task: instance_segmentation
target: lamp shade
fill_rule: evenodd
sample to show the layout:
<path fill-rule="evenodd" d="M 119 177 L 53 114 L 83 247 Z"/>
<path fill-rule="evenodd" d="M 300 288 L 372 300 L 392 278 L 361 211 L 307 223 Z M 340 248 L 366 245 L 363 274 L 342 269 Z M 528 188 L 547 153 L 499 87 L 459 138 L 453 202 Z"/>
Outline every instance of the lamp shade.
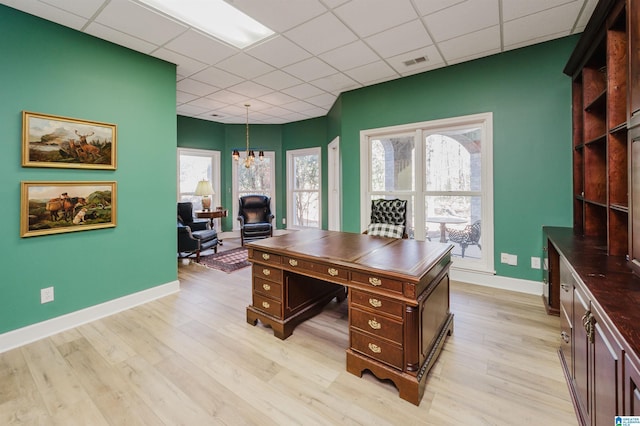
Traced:
<path fill-rule="evenodd" d="M 195 195 L 200 196 L 204 196 L 213 195 L 214 193 L 213 189 L 209 181 L 205 180 L 202 180 L 198 182 L 195 192 Z"/>

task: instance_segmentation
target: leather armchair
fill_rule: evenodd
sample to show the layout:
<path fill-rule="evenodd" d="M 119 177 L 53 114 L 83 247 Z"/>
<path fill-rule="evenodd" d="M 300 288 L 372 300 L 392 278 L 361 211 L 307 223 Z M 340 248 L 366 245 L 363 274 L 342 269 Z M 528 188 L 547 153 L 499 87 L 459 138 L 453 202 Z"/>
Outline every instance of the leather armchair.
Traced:
<path fill-rule="evenodd" d="M 199 262 L 201 250 L 213 249 L 216 254 L 219 242 L 216 229 L 211 229 L 209 220 L 205 219 L 195 219 L 193 216 L 193 206 L 191 202 L 179 202 L 177 206 L 177 232 L 178 254 L 179 258 L 189 257 L 195 255 L 196 257 L 196 262 Z"/>
<path fill-rule="evenodd" d="M 246 195 L 239 198 L 239 211 L 237 219 L 240 224 L 241 243 L 244 247 L 245 242 L 270 237 L 273 235 L 273 227 L 272 223 L 274 216 L 271 212 L 270 205 L 271 201 L 270 197 L 263 195 Z"/>

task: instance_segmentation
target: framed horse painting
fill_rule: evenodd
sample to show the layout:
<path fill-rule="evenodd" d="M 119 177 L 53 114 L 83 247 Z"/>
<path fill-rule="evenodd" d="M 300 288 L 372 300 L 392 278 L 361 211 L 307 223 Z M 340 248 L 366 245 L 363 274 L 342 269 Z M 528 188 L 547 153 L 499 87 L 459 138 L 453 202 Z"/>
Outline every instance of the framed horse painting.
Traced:
<path fill-rule="evenodd" d="M 116 181 L 106 182 L 101 181 L 89 182 L 52 181 L 40 182 L 32 182 L 22 181 L 21 186 L 21 228 L 20 233 L 22 237 L 28 237 L 107 228 L 116 226 Z"/>
<path fill-rule="evenodd" d="M 23 111 L 22 144 L 22 167 L 31 167 L 77 168 L 92 169 L 116 169 L 116 147 L 117 125 L 93 121 L 89 121 L 38 113 Z"/>

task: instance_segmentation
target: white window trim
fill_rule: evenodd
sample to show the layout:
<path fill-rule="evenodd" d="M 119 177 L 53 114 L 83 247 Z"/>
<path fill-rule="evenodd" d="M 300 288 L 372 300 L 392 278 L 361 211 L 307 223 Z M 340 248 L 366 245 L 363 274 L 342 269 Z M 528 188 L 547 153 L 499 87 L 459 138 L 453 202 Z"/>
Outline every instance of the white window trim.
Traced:
<path fill-rule="evenodd" d="M 287 169 L 287 216 L 289 219 L 287 222 L 287 229 L 320 229 L 322 225 L 322 162 L 321 147 L 315 147 L 311 148 L 292 150 L 288 150 L 286 153 Z M 318 223 L 318 227 L 306 227 L 294 225 L 293 216 L 294 218 L 293 205 L 293 189 L 294 185 L 293 180 L 294 176 L 293 169 L 294 158 L 300 156 L 305 156 L 308 155 L 317 155 L 319 166 L 319 181 L 318 198 L 319 202 Z"/>
<path fill-rule="evenodd" d="M 176 177 L 177 181 L 177 200 L 180 200 L 181 195 L 180 188 L 180 159 L 181 155 L 206 157 L 211 159 L 212 172 L 213 176 L 207 177 L 209 178 L 215 193 L 212 198 L 212 207 L 214 208 L 221 205 L 221 197 L 220 184 L 221 186 L 220 161 L 221 157 L 220 151 L 198 149 L 186 148 L 177 148 L 177 154 L 176 158 L 177 164 L 177 173 Z M 183 194 L 194 195 L 195 189 L 193 187 L 193 191 L 181 193 Z"/>
<path fill-rule="evenodd" d="M 244 167 L 242 164 L 246 152 L 240 152 L 241 157 L 239 161 L 232 160 L 232 197 L 233 201 L 232 214 L 234 219 L 233 221 L 233 231 L 240 231 L 239 221 L 235 220 L 238 216 L 239 204 L 239 195 L 237 177 L 237 173 L 238 167 Z M 271 175 L 270 179 L 272 183 L 271 194 L 270 192 L 271 202 L 271 211 L 274 216 L 274 220 L 273 225 L 275 230 L 277 221 L 276 206 L 276 195 L 275 191 L 276 181 L 276 173 L 275 175 L 276 166 L 275 151 L 264 151 L 265 158 L 269 158 L 272 164 L 271 171 Z M 261 160 L 256 158 L 256 162 Z"/>
<path fill-rule="evenodd" d="M 423 135 L 438 130 L 473 125 L 481 127 L 483 135 L 481 150 L 482 162 L 482 169 L 481 173 L 483 198 L 482 209 L 483 218 L 481 239 L 483 259 L 474 261 L 466 259 L 455 258 L 453 268 L 495 275 L 494 256 L 493 168 L 493 114 L 489 112 L 464 116 L 365 130 L 360 131 L 360 135 L 361 201 L 361 230 L 367 229 L 370 216 L 370 202 L 371 192 L 369 176 L 370 172 L 370 139 L 382 137 L 386 135 L 415 134 L 416 148 L 415 158 L 420 160 L 415 163 L 415 175 L 423 178 L 417 179 L 415 191 L 402 191 L 401 198 L 414 196 L 414 200 L 423 194 L 428 194 L 424 190 L 423 151 Z M 414 213 L 416 223 L 424 223 L 424 209 L 417 209 Z M 424 235 L 416 235 L 416 239 L 424 239 Z"/>

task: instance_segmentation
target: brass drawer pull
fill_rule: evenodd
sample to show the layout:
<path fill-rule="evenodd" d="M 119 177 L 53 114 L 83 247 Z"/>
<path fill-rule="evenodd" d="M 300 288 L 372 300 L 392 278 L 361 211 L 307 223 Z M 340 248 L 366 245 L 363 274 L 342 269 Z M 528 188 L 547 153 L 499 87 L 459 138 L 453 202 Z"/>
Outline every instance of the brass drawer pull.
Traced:
<path fill-rule="evenodd" d="M 368 320 L 368 324 L 372 329 L 376 330 L 380 330 L 381 328 L 381 323 L 378 322 L 374 319 L 370 319 L 372 320 Z"/>
<path fill-rule="evenodd" d="M 332 276 L 336 276 L 340 273 L 339 272 L 337 269 L 333 268 L 329 268 L 328 270 L 328 274 Z"/>
<path fill-rule="evenodd" d="M 262 270 L 262 272 L 265 276 L 269 276 L 271 272 L 270 270 L 265 268 L 265 269 Z"/>
<path fill-rule="evenodd" d="M 569 334 L 567 332 L 563 331 L 561 332 L 561 336 L 562 340 L 566 343 L 569 343 L 570 339 Z"/>
<path fill-rule="evenodd" d="M 270 285 L 265 283 L 264 282 L 262 286 L 265 291 L 270 291 L 271 289 Z"/>
<path fill-rule="evenodd" d="M 369 279 L 369 283 L 374 286 L 379 286 L 383 283 L 382 282 L 379 278 L 374 277 L 370 277 Z"/>
<path fill-rule="evenodd" d="M 382 306 L 382 302 L 379 300 L 374 298 L 370 298 L 369 300 L 369 304 L 374 307 L 378 308 Z"/>
<path fill-rule="evenodd" d="M 382 349 L 379 346 L 372 343 L 369 343 L 368 346 L 370 350 L 374 353 L 378 354 L 381 353 Z"/>
<path fill-rule="evenodd" d="M 294 267 L 298 265 L 298 261 L 294 259 L 289 259 L 289 264 Z"/>
<path fill-rule="evenodd" d="M 262 307 L 266 309 L 269 309 L 270 308 L 270 304 L 268 302 L 264 301 L 262 303 Z"/>
<path fill-rule="evenodd" d="M 566 292 L 568 292 L 570 290 L 570 286 L 569 285 L 565 283 L 561 283 L 560 285 L 562 289 Z"/>
<path fill-rule="evenodd" d="M 270 259 L 270 255 L 266 253 L 264 253 L 263 252 L 262 257 L 264 260 L 268 260 Z"/>

